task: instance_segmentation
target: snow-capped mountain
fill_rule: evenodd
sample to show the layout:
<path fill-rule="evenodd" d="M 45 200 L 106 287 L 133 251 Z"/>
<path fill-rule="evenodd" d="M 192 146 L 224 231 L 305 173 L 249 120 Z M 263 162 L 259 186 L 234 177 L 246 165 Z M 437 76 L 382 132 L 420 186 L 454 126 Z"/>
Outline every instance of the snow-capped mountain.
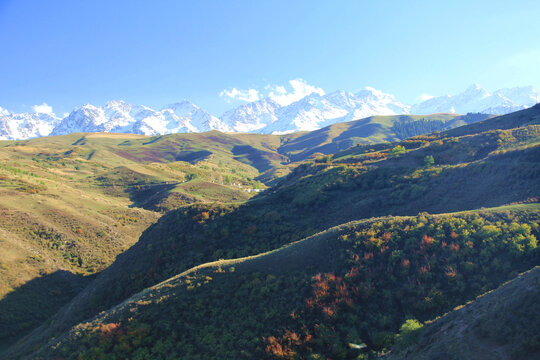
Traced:
<path fill-rule="evenodd" d="M 162 108 L 161 112 L 166 112 L 171 111 L 174 116 L 178 119 L 179 123 L 186 124 L 187 127 L 191 127 L 193 132 L 202 132 L 212 130 L 231 131 L 229 127 L 216 117 L 210 114 L 187 100 L 184 101 L 168 105 Z M 181 131 L 172 131 L 176 133 Z"/>
<path fill-rule="evenodd" d="M 12 114 L 8 111 L 0 107 L 0 140 L 17 140 L 49 135 L 54 127 L 61 119 L 57 117 L 54 113 L 43 113 L 39 112 L 29 113 Z"/>
<path fill-rule="evenodd" d="M 537 103 L 538 92 L 532 86 L 501 89 L 491 93 L 478 85 L 472 85 L 463 92 L 459 94 L 451 96 L 450 95 L 435 97 L 418 104 L 411 107 L 411 113 L 415 114 L 450 113 L 458 113 L 463 114 L 471 112 L 476 112 L 494 114 L 504 114 L 524 109 Z"/>
<path fill-rule="evenodd" d="M 339 90 L 325 95 L 314 92 L 299 100 L 290 104 L 283 106 L 271 98 L 267 98 L 246 104 L 227 112 L 221 117 L 222 121 L 235 131 L 244 132 L 271 133 L 282 133 L 306 130 L 314 130 L 338 122 L 351 120 L 374 115 L 388 115 L 402 113 L 408 113 L 408 106 L 395 100 L 393 96 L 371 88 L 366 89 L 355 94 Z"/>
<path fill-rule="evenodd" d="M 268 98 L 249 103 L 227 112 L 220 117 L 221 121 L 228 126 L 231 130 L 239 132 L 258 132 L 263 131 L 271 124 L 279 120 L 278 116 L 276 112 L 283 107 L 272 99 Z"/>
<path fill-rule="evenodd" d="M 227 131 L 230 129 L 218 119 L 188 101 L 184 100 L 164 107 L 158 111 L 142 105 L 133 105 L 123 101 L 111 101 L 103 108 L 90 105 L 85 105 L 73 111 L 54 128 L 51 135 L 58 135 L 76 132 L 103 132 L 132 133 L 148 135 L 157 135 L 174 133 L 199 132 L 213 130 Z"/>
<path fill-rule="evenodd" d="M 263 129 L 262 132 L 267 133 L 282 133 L 303 130 L 311 131 L 334 123 L 358 119 L 374 115 L 383 115 L 404 114 L 408 113 L 409 106 L 396 101 L 393 96 L 371 88 L 368 88 L 355 94 L 341 90 L 324 95 L 313 93 L 296 102 L 284 107 L 280 108 L 276 113 L 278 120 Z"/>
<path fill-rule="evenodd" d="M 103 108 L 88 104 L 74 110 L 69 115 L 62 119 L 56 116 L 48 105 L 35 106 L 33 113 L 14 114 L 0 107 L 0 139 L 23 139 L 40 136 L 68 134 L 74 132 L 106 132 L 133 133 L 150 135 L 217 130 L 226 132 L 283 133 L 304 130 L 314 130 L 334 123 L 363 118 L 375 115 L 409 114 L 456 113 L 466 114 L 470 112 L 494 114 L 504 114 L 533 106 L 540 97 L 537 90 L 531 86 L 508 88 L 490 92 L 477 85 L 473 85 L 460 94 L 435 97 L 411 106 L 398 101 L 394 96 L 369 87 L 356 93 L 352 93 L 341 90 L 326 94 L 320 89 L 292 103 L 280 101 L 269 97 L 245 104 L 226 112 L 219 118 L 210 114 L 187 100 L 167 105 L 158 110 L 141 105 L 135 105 L 122 101 L 110 101 Z"/>

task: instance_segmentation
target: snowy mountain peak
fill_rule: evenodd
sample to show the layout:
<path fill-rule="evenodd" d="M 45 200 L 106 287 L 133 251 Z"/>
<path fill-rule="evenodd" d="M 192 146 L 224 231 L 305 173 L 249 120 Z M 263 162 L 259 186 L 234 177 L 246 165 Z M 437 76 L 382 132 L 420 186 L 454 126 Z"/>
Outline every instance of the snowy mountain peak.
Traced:
<path fill-rule="evenodd" d="M 128 112 L 131 107 L 131 104 L 127 103 L 126 101 L 120 100 L 112 100 L 108 102 L 107 102 L 105 107 L 107 108 L 122 109 Z"/>
<path fill-rule="evenodd" d="M 216 117 L 210 114 L 188 100 L 183 100 L 183 101 L 167 105 L 162 108 L 162 112 L 170 112 L 179 119 L 178 121 L 184 122 L 185 126 L 192 129 L 192 131 L 197 132 L 213 130 L 230 131 L 229 127 L 227 126 Z"/>
<path fill-rule="evenodd" d="M 493 94 L 498 94 L 517 104 L 529 104 L 531 105 L 540 102 L 540 95 L 536 89 L 531 86 L 525 86 L 521 87 L 516 87 L 496 90 Z"/>
<path fill-rule="evenodd" d="M 459 96 L 471 98 L 474 97 L 485 98 L 491 95 L 488 91 L 477 84 L 472 84 L 474 85 L 469 86 L 463 93 L 459 94 Z"/>
<path fill-rule="evenodd" d="M 185 100 L 183 100 L 183 101 L 170 104 L 169 104 L 165 106 L 160 110 L 171 110 L 178 115 L 181 116 L 180 114 L 185 115 L 191 113 L 200 109 L 198 106 L 189 101 Z"/>
<path fill-rule="evenodd" d="M 276 113 L 282 106 L 277 102 L 270 98 L 265 98 L 263 99 L 248 103 L 237 108 L 226 112 L 220 118 L 221 122 L 233 131 L 242 132 L 255 132 L 268 126 L 278 120 Z"/>
<path fill-rule="evenodd" d="M 26 139 L 35 137 L 46 136 L 50 134 L 53 128 L 60 120 L 52 111 L 14 114 L 11 113 L 5 109 L 0 108 L 0 140 L 13 140 Z"/>
<path fill-rule="evenodd" d="M 339 90 L 327 94 L 322 89 L 311 87 L 306 90 L 307 84 L 297 81 L 290 84 L 299 89 L 299 96 L 281 92 L 270 97 L 247 103 L 224 113 L 219 119 L 186 99 L 164 106 L 158 110 L 120 100 L 109 101 L 102 107 L 87 104 L 75 109 L 63 119 L 58 118 L 48 104 L 34 105 L 32 113 L 13 114 L 0 106 L 0 139 L 23 139 L 39 136 L 68 134 L 74 132 L 115 132 L 153 135 L 183 132 L 199 132 L 212 130 L 265 133 L 285 133 L 302 130 L 314 130 L 334 123 L 353 120 L 375 115 L 451 113 L 462 113 L 477 112 L 495 114 L 504 114 L 530 107 L 537 103 L 540 97 L 537 90 L 530 86 L 506 88 L 491 92 L 474 83 L 459 94 L 434 97 L 426 96 L 427 100 L 412 106 L 399 102 L 394 96 L 369 86 L 355 93 Z"/>
<path fill-rule="evenodd" d="M 88 104 L 76 109 L 60 122 L 52 131 L 52 135 L 57 135 L 75 132 L 106 132 L 133 133 L 149 135 L 206 131 L 216 129 L 223 131 L 229 130 L 218 119 L 188 101 L 171 104 L 158 111 L 142 105 L 134 105 L 121 100 L 115 100 L 107 103 L 103 108 Z"/>
<path fill-rule="evenodd" d="M 415 105 L 411 106 L 411 113 L 418 114 L 425 114 L 449 112 L 450 113 L 462 113 L 477 112 L 493 114 L 504 114 L 526 108 L 535 104 L 535 97 L 536 91 L 532 86 L 503 89 L 491 93 L 477 84 L 473 84 L 463 92 L 459 94 L 451 96 L 450 95 L 435 97 Z"/>

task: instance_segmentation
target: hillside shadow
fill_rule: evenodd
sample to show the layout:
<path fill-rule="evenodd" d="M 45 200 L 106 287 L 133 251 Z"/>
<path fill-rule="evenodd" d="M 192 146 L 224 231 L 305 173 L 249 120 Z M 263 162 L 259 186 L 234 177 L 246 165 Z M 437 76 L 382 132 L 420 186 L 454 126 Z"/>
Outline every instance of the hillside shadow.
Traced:
<path fill-rule="evenodd" d="M 232 148 L 232 152 L 235 160 L 245 163 L 254 167 L 261 173 L 270 169 L 272 166 L 271 162 L 265 157 L 270 155 L 269 153 L 256 149 L 249 145 L 236 145 Z"/>
<path fill-rule="evenodd" d="M 25 335 L 55 314 L 61 307 L 67 303 L 88 284 L 92 277 L 86 277 L 63 270 L 59 270 L 53 273 L 33 279 L 9 293 L 0 300 L 0 354 L 19 339 Z"/>
<path fill-rule="evenodd" d="M 153 211 L 159 211 L 159 205 L 172 195 L 172 190 L 180 183 L 159 183 L 157 184 L 151 184 L 128 187 L 125 191 L 128 195 L 133 204 L 129 207 L 137 207 Z"/>
<path fill-rule="evenodd" d="M 142 290 L 205 262 L 249 256 L 271 250 L 340 224 L 372 217 L 416 215 L 420 212 L 443 213 L 498 206 L 539 196 L 536 186 L 540 175 L 536 168 L 540 150 L 536 148 L 524 153 L 506 155 L 504 161 L 493 161 L 448 168 L 433 176 L 429 173 L 417 178 L 410 176 L 416 168 L 383 167 L 347 177 L 344 169 L 336 167 L 331 171 L 323 171 L 316 175 L 298 174 L 299 179 L 260 194 L 238 207 L 219 204 L 199 204 L 166 213 L 159 221 L 145 230 L 136 244 L 118 256 L 113 264 L 101 273 L 93 284 L 77 296 L 56 322 L 13 351 L 20 351 L 31 344 L 55 336 L 69 327 L 104 310 Z"/>
<path fill-rule="evenodd" d="M 207 160 L 212 154 L 212 152 L 207 150 L 202 150 L 198 151 L 182 151 L 177 154 L 175 158 L 175 161 L 181 161 L 188 162 L 192 164 L 194 164 L 201 161 Z"/>
<path fill-rule="evenodd" d="M 298 154 L 290 155 L 291 161 L 300 161 L 306 159 L 316 153 L 331 154 L 348 148 L 357 144 L 353 138 L 367 138 L 380 132 L 383 128 L 380 124 L 370 123 L 371 118 L 366 118 L 349 123 L 352 124 L 338 135 L 332 138 L 331 134 L 332 128 L 329 126 L 309 133 L 300 137 L 293 142 L 280 148 L 280 153 L 288 153 L 301 150 Z"/>

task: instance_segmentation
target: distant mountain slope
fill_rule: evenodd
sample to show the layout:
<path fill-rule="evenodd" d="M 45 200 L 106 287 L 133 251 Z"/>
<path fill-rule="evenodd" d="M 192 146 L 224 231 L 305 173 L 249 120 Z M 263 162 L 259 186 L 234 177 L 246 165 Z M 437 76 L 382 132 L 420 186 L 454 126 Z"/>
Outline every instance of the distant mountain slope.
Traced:
<path fill-rule="evenodd" d="M 460 137 L 451 137 L 444 133 L 416 137 L 401 142 L 357 147 L 351 149 L 357 153 L 337 153 L 333 159 L 325 159 L 300 166 L 270 190 L 241 205 L 199 204 L 169 212 L 145 232 L 138 243 L 123 254 L 88 287 L 75 298 L 71 304 L 62 310 L 48 328 L 41 328 L 34 333 L 37 338 L 50 336 L 121 301 L 133 294 L 201 263 L 226 258 L 240 257 L 264 252 L 348 221 L 384 215 L 414 215 L 424 210 L 433 213 L 450 212 L 534 201 L 540 197 L 537 185 L 539 180 L 538 163 L 540 156 L 540 128 L 536 126 L 488 132 Z M 426 163 L 426 156 L 433 156 L 434 162 Z M 537 109 L 525 110 L 532 116 Z M 267 135 L 267 140 L 276 138 Z"/>
<path fill-rule="evenodd" d="M 446 131 L 449 136 L 461 136 L 486 131 L 500 129 L 508 129 L 527 126 L 530 125 L 540 125 L 540 104 L 536 104 L 536 105 L 528 109 L 512 113 L 476 123 L 470 125 Z"/>
<path fill-rule="evenodd" d="M 42 136 L 48 136 L 56 125 L 62 120 L 54 114 L 38 113 L 39 112 L 30 113 L 12 114 L 0 107 L 0 140 L 11 140 L 24 139 Z"/>
<path fill-rule="evenodd" d="M 540 358 L 539 334 L 540 330 L 540 304 L 538 300 L 540 293 L 540 268 L 536 267 L 500 287 L 424 326 L 416 344 L 406 349 L 382 358 L 387 360 L 408 359 L 443 359 L 454 360 L 463 359 L 494 360 L 517 359 L 527 360 Z"/>
<path fill-rule="evenodd" d="M 534 105 L 539 101 L 539 95 L 536 89 L 531 86 L 510 88 L 498 90 L 492 93 L 476 84 L 471 86 L 462 93 L 452 96 L 444 96 L 434 97 L 411 107 L 411 113 L 416 114 L 428 114 L 440 112 L 459 113 L 477 112 L 493 114 L 506 114 L 527 108 Z"/>
<path fill-rule="evenodd" d="M 304 159 L 316 153 L 332 154 L 359 144 L 370 144 L 399 141 L 409 137 L 448 129 L 480 121 L 490 117 L 490 115 L 480 114 L 457 115 L 451 114 L 433 114 L 424 116 L 416 115 L 376 116 L 349 122 L 336 124 L 299 136 L 283 145 L 279 150 L 282 154 L 288 154 L 293 160 Z"/>
<path fill-rule="evenodd" d="M 122 101 L 111 101 L 103 108 L 87 105 L 73 111 L 57 125 L 52 130 L 51 135 L 62 135 L 77 132 L 103 132 L 128 133 L 150 135 L 159 135 L 177 133 L 202 132 L 216 129 L 225 131 L 229 128 L 223 124 L 219 120 L 190 102 L 186 101 L 169 105 L 158 112 L 147 107 L 138 105 L 132 105 Z"/>

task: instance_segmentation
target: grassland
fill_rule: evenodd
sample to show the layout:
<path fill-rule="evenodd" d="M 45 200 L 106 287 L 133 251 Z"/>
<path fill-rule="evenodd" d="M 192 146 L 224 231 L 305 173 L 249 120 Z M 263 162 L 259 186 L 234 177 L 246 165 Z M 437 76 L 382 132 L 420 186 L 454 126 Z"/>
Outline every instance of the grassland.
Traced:
<path fill-rule="evenodd" d="M 265 185 L 254 179 L 262 173 L 256 168 L 267 169 L 278 165 L 281 158 L 275 152 L 265 159 L 265 150 L 253 150 L 254 156 L 246 149 L 237 152 L 238 147 L 251 145 L 216 132 L 202 135 L 175 135 L 162 139 L 129 134 L 78 134 L 21 141 L 0 141 L 0 288 L 0 343 L 5 345 L 53 314 L 87 284 L 90 279 L 111 264 L 117 256 L 135 243 L 144 229 L 154 222 L 166 211 L 197 202 L 243 202 L 254 195 L 246 190 L 264 189 Z M 270 146 L 262 136 L 259 146 Z M 17 295 L 11 293 L 17 288 Z"/>
<path fill-rule="evenodd" d="M 538 202 L 538 163 L 540 147 L 537 108 L 487 121 L 482 125 L 482 132 L 463 132 L 462 136 L 454 136 L 451 131 L 413 137 L 399 142 L 355 146 L 328 156 L 317 156 L 314 161 L 288 164 L 293 154 L 282 151 L 284 147 L 303 138 L 305 134 L 274 136 L 229 135 L 216 133 L 194 134 L 180 140 L 183 135 L 146 139 L 140 138 L 119 141 L 112 149 L 122 148 L 120 157 L 113 166 L 100 173 L 86 174 L 93 187 L 108 194 L 132 201 L 131 206 L 163 206 L 174 192 L 183 198 L 193 199 L 193 203 L 169 212 L 144 232 L 139 242 L 123 253 L 51 320 L 33 332 L 20 346 L 36 349 L 48 339 L 61 334 L 74 325 L 92 317 L 143 290 L 201 264 L 216 261 L 223 266 L 231 265 L 220 260 L 257 255 L 353 220 L 392 215 L 410 216 L 427 211 L 431 213 L 453 213 L 457 211 L 474 211 L 482 207 L 515 206 L 510 217 L 517 216 L 522 212 L 538 214 L 537 205 L 518 205 Z M 239 162 L 238 169 L 225 175 L 236 176 L 234 182 L 255 185 L 254 174 L 267 174 L 275 169 L 292 170 L 289 175 L 276 181 L 272 188 L 246 202 L 222 198 L 217 202 L 196 200 L 222 196 L 224 184 L 204 178 Z M 298 256 L 289 258 L 286 251 L 264 255 L 285 270 L 287 262 L 302 264 Z M 189 137 L 202 136 L 201 142 L 221 143 L 219 149 L 206 150 L 189 141 Z M 174 171 L 187 173 L 186 166 L 198 175 L 190 179 L 170 176 Z M 374 350 L 387 346 L 387 342 L 369 335 Z M 281 151 L 288 156 L 278 165 L 273 165 Z M 397 319 L 391 327 L 381 331 L 395 331 L 399 324 Z M 80 137 L 73 142 L 88 143 L 85 137 Z M 174 161 L 179 156 L 194 163 Z M 308 261 L 310 251 L 305 248 L 302 252 Z M 339 138 L 340 130 L 329 135 L 335 139 Z M 283 280 L 284 292 L 292 285 Z M 129 156 L 122 152 L 131 147 Z M 320 271 L 332 270 L 321 265 Z M 300 282 L 309 284 L 309 277 Z M 500 126 L 508 123 L 518 127 Z M 434 161 L 425 162 L 430 155 Z M 219 291 L 212 296 L 221 297 Z M 208 175 L 203 171 L 213 169 Z M 537 227 L 529 225 L 534 232 Z"/>
<path fill-rule="evenodd" d="M 272 289 L 304 302 L 314 274 L 296 280 L 306 288 L 295 294 L 294 276 L 287 280 L 287 273 L 304 264 L 309 271 L 334 272 L 341 261 L 337 258 L 325 259 L 313 242 L 304 242 L 277 251 L 273 250 L 350 221 L 386 216 L 399 224 L 398 216 L 416 216 L 419 212 L 451 213 L 503 206 L 507 224 L 515 217 L 530 227 L 528 236 L 537 236 L 532 214 L 537 214 L 540 147 L 538 108 L 533 109 L 443 132 L 437 131 L 484 118 L 480 115 L 459 116 L 444 113 L 428 117 L 376 117 L 333 126 L 310 133 L 279 135 L 223 134 L 215 131 L 201 134 L 177 134 L 153 137 L 119 134 L 78 134 L 22 141 L 0 142 L 0 250 L 4 255 L 0 260 L 0 343 L 7 346 L 42 324 L 7 354 L 11 356 L 37 350 L 51 339 L 144 290 L 154 298 L 154 285 L 167 279 L 188 278 L 187 288 L 203 286 L 198 273 L 235 268 L 247 277 L 224 286 L 239 286 L 244 281 L 259 281 L 240 268 L 260 273 L 268 269 L 282 269 L 282 276 Z M 390 344 L 370 335 L 362 335 L 375 351 Z M 405 313 L 401 314 L 380 331 L 395 332 Z M 492 287 L 515 272 L 506 268 L 488 285 Z M 253 197 L 252 189 L 266 189 L 270 189 Z M 220 299 L 223 286 L 211 292 Z M 416 135 L 435 130 L 431 135 Z M 254 291 L 264 296 L 262 288 Z M 464 292 L 453 303 L 464 298 Z"/>

